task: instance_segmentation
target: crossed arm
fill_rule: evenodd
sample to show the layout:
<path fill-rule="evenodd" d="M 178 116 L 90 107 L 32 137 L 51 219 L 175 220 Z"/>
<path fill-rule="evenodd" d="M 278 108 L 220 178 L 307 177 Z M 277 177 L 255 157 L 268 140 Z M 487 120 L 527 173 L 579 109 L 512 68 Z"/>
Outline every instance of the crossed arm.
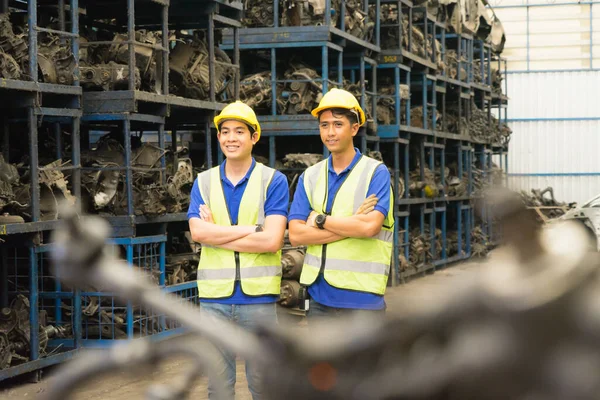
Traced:
<path fill-rule="evenodd" d="M 257 226 L 251 225 L 223 226 L 215 224 L 209 206 L 201 205 L 201 218 L 191 218 L 189 221 L 190 230 L 193 240 L 202 244 L 214 246 L 233 251 L 252 253 L 264 253 L 275 252 L 282 248 L 286 222 L 286 217 L 279 215 L 271 215 L 266 217 L 264 226 L 262 232 L 255 232 Z"/>
<path fill-rule="evenodd" d="M 352 237 L 358 238 L 374 236 L 380 231 L 384 221 L 385 216 L 380 212 L 373 212 L 378 200 L 374 195 L 370 195 L 363 203 L 355 213 L 354 215 L 346 217 L 339 217 L 327 216 L 323 229 L 318 229 L 315 224 L 315 219 L 318 214 L 313 210 L 306 221 L 298 220 L 293 220 L 289 222 L 289 236 L 291 244 L 295 246 L 300 245 L 315 245 L 331 243 L 345 238 Z"/>

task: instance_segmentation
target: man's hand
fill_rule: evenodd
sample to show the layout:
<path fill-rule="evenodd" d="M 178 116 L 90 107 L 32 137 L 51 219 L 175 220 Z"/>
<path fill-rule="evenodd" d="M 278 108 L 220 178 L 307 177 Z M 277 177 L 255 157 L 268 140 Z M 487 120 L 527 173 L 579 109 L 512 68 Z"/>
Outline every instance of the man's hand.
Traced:
<path fill-rule="evenodd" d="M 315 211 L 311 211 L 311 212 L 306 222 L 306 224 L 307 226 L 317 228 L 315 221 L 316 217 L 320 214 Z"/>
<path fill-rule="evenodd" d="M 364 200 L 357 210 L 354 215 L 365 215 L 369 213 L 374 210 L 374 208 L 378 201 L 378 198 L 373 194 Z M 315 211 L 312 211 L 307 219 L 306 224 L 309 227 L 317 228 L 315 221 L 316 217 L 320 214 Z"/>
<path fill-rule="evenodd" d="M 372 194 L 364 200 L 357 210 L 354 215 L 367 214 L 372 211 L 373 211 L 378 201 L 378 198 L 374 196 L 376 194 Z"/>
<path fill-rule="evenodd" d="M 205 204 L 200 206 L 200 215 L 202 220 L 209 223 L 215 223 L 210 208 Z"/>

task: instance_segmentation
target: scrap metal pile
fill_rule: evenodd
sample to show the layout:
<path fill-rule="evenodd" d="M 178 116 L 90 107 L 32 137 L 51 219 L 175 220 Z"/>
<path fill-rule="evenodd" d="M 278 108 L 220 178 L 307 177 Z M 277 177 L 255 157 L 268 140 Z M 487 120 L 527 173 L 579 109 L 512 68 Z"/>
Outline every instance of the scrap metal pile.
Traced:
<path fill-rule="evenodd" d="M 446 53 L 447 73 L 447 76 L 452 79 L 458 80 L 463 82 L 467 80 L 467 70 L 468 60 L 463 53 L 460 56 L 460 71 L 459 68 L 459 57 L 456 50 L 448 50 Z"/>
<path fill-rule="evenodd" d="M 29 80 L 29 44 L 26 22 L 14 20 L 14 25 L 11 21 L 11 13 L 0 14 L 0 76 L 5 79 L 16 79 Z M 61 43 L 60 37 L 50 32 L 38 32 L 38 39 L 39 50 L 37 56 L 38 69 L 41 73 L 39 79 L 43 82 L 48 83 L 69 85 L 73 83 L 76 60 L 71 50 L 70 41 L 66 40 Z M 47 28 L 58 28 L 53 25 Z"/>
<path fill-rule="evenodd" d="M 421 193 L 422 189 L 426 198 L 436 198 L 442 195 L 444 191 L 444 188 L 441 183 L 441 176 L 439 171 L 433 172 L 428 167 L 424 167 L 424 173 L 422 179 L 421 176 L 420 169 L 418 166 L 413 170 L 409 172 L 409 191 L 410 197 L 416 198 L 420 198 L 422 197 Z"/>
<path fill-rule="evenodd" d="M 0 370 L 15 366 L 29 361 L 31 332 L 30 323 L 30 303 L 27 297 L 19 293 L 13 300 L 9 307 L 5 307 L 0 310 Z M 49 338 L 64 338 L 72 334 L 70 330 L 71 326 L 60 326 L 49 324 L 46 310 L 40 310 L 38 314 L 39 328 L 38 338 L 39 344 L 38 350 L 41 357 L 47 355 L 46 350 Z"/>
<path fill-rule="evenodd" d="M 129 62 L 129 54 L 128 45 L 122 42 L 127 41 L 127 34 L 93 30 L 95 31 L 81 32 L 81 49 L 79 53 L 81 84 L 82 88 L 87 91 L 116 90 L 128 89 L 130 79 L 128 66 Z M 135 58 L 135 66 L 134 89 L 138 89 L 158 93 L 162 90 L 162 59 L 161 52 L 151 47 L 139 46 L 134 46 Z M 162 44 L 161 32 L 138 30 L 135 33 L 135 40 L 152 46 Z M 112 41 L 112 44 L 94 44 L 98 41 Z"/>
<path fill-rule="evenodd" d="M 377 110 L 377 124 L 387 125 L 398 124 L 406 125 L 406 102 L 410 97 L 410 93 L 409 86 L 405 84 L 400 84 L 400 121 L 395 121 L 396 106 L 395 103 L 395 87 L 389 78 L 387 81 L 380 82 L 378 85 L 378 97 L 376 110 Z"/>
<path fill-rule="evenodd" d="M 309 114 L 319 103 L 323 96 L 322 78 L 315 69 L 303 63 L 291 60 L 282 77 L 278 77 L 275 90 L 277 95 L 276 102 L 277 113 L 281 115 L 292 115 Z M 272 85 L 271 74 L 268 70 L 243 77 L 240 83 L 240 99 L 253 108 L 259 114 L 271 114 L 272 92 Z M 368 132 L 374 133 L 376 128 L 369 104 L 372 100 L 370 96 L 365 95 L 365 105 L 364 109 L 367 119 Z M 360 102 L 362 98 L 360 84 L 343 79 L 343 88 L 352 92 Z"/>
<path fill-rule="evenodd" d="M 442 125 L 442 120 L 441 113 L 436 109 L 431 108 L 433 107 L 428 107 L 426 119 L 427 121 L 427 129 L 432 129 L 439 130 Z M 411 107 L 410 126 L 418 128 L 424 129 L 423 116 L 423 106 Z M 433 116 L 435 111 L 436 118 L 435 127 L 432 127 L 433 121 Z"/>
<path fill-rule="evenodd" d="M 529 208 L 539 209 L 539 210 L 546 218 L 550 219 L 559 217 L 564 214 L 571 208 L 570 205 L 564 202 L 560 202 L 555 199 L 552 187 L 548 187 L 542 190 L 538 189 L 531 189 L 531 193 L 521 190 L 519 194 L 524 204 Z M 538 222 L 544 222 L 539 216 L 538 218 Z M 547 193 L 550 196 L 546 196 Z"/>
<path fill-rule="evenodd" d="M 419 227 L 413 228 L 410 233 L 409 263 L 412 268 L 417 268 L 435 259 L 439 259 L 441 254 L 442 246 L 441 229 L 436 228 L 433 237 L 431 233 L 431 229 L 430 225 L 426 223 L 422 232 Z M 434 249 L 432 249 L 432 238 L 435 244 Z"/>
<path fill-rule="evenodd" d="M 102 31 L 91 31 L 81 37 L 82 45 L 80 52 L 81 86 L 88 91 L 127 90 L 129 82 L 129 62 L 128 45 L 122 42 L 127 41 L 127 35 L 120 33 L 113 34 Z M 204 100 L 209 98 L 211 82 L 209 78 L 209 53 L 205 31 L 197 30 L 191 35 L 185 35 L 177 38 L 174 46 L 169 53 L 169 94 Z M 135 89 L 158 93 L 162 92 L 162 78 L 163 74 L 162 51 L 152 47 L 134 46 L 135 56 Z M 230 88 L 230 84 L 234 78 L 236 70 L 227 54 L 215 45 L 215 73 L 214 84 L 217 98 L 221 98 Z M 157 31 L 136 30 L 136 41 L 152 46 L 162 45 L 162 33 Z M 112 44 L 94 44 L 98 41 L 112 41 Z"/>
<path fill-rule="evenodd" d="M 487 143 L 502 146 L 504 147 L 508 145 L 512 131 L 507 125 L 499 123 L 496 117 L 490 114 L 488 121 L 488 113 L 478 108 L 474 102 L 471 103 L 471 118 L 470 123 L 468 126 L 468 131 L 473 141 L 480 143 Z"/>
<path fill-rule="evenodd" d="M 280 26 L 316 26 L 325 25 L 326 0 L 279 0 L 279 14 Z M 373 37 L 375 22 L 375 11 L 373 7 L 369 7 L 369 13 L 364 11 L 363 0 L 347 0 L 345 4 L 344 17 L 344 26 L 346 32 L 362 40 L 371 41 Z M 242 22 L 245 27 L 272 27 L 274 23 L 274 13 L 273 0 L 245 0 L 245 17 Z M 331 26 L 341 28 L 340 12 L 341 0 L 331 0 Z"/>
<path fill-rule="evenodd" d="M 0 154 L 0 213 L 4 214 L 5 222 L 22 222 L 31 220 L 31 177 L 28 169 L 20 176 L 17 168 L 21 168 L 26 164 L 8 164 Z M 57 218 L 58 212 L 58 205 L 65 200 L 70 204 L 75 205 L 75 199 L 68 188 L 69 182 L 62 172 L 55 169 L 69 165 L 60 159 L 39 168 L 38 176 L 40 187 L 40 199 L 39 204 L 41 220 L 52 220 Z"/>
<path fill-rule="evenodd" d="M 208 43 L 203 31 L 194 31 L 194 37 L 179 38 L 175 46 L 170 52 L 169 62 L 170 76 L 170 84 L 169 93 L 185 97 L 204 100 L 209 98 L 211 82 L 209 78 L 209 58 Z M 229 91 L 229 99 L 233 95 L 231 83 L 235 77 L 236 71 L 229 56 L 216 45 L 214 49 L 215 59 L 215 93 L 218 98 Z"/>
<path fill-rule="evenodd" d="M 166 183 L 162 183 L 162 174 L 160 170 L 161 157 L 167 152 L 149 143 L 137 143 L 132 150 L 132 158 L 131 163 L 133 179 L 133 202 L 135 215 L 157 215 L 167 213 L 183 212 L 189 204 L 189 191 L 194 180 L 191 159 L 182 157 L 178 161 L 178 168 L 176 173 L 166 178 Z M 120 215 L 127 213 L 127 192 L 125 183 L 125 153 L 123 145 L 109 133 L 100 139 L 93 150 L 82 151 L 82 164 L 86 169 L 82 174 L 82 193 L 83 203 L 87 206 L 88 212 L 94 211 L 101 214 Z"/>
<path fill-rule="evenodd" d="M 442 50 L 441 42 L 433 37 L 435 36 L 428 32 L 427 41 L 421 28 L 416 25 L 421 19 L 415 14 L 413 17 L 412 29 L 409 37 L 409 22 L 408 15 L 402 13 L 402 43 L 400 43 L 398 28 L 398 10 L 396 5 L 388 4 L 381 4 L 381 25 L 388 25 L 381 28 L 381 45 L 382 49 L 399 49 L 400 44 L 404 50 L 409 50 L 409 44 L 412 44 L 412 53 L 424 59 L 431 60 L 434 62 L 438 71 L 442 72 L 446 67 L 442 60 L 441 50 Z M 436 56 L 434 61 L 433 59 L 434 46 Z M 424 48 L 427 47 L 427 52 Z"/>

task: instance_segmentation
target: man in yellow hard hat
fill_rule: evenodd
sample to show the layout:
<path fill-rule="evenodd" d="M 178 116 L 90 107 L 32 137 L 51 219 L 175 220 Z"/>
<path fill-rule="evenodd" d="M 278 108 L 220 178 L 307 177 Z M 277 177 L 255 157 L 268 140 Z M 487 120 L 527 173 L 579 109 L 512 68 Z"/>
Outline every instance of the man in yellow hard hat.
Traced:
<path fill-rule="evenodd" d="M 308 300 L 304 301 L 308 319 L 336 316 L 367 310 L 385 312 L 384 296 L 390 268 L 393 245 L 393 204 L 389 171 L 383 163 L 363 155 L 353 144 L 353 139 L 367 119 L 356 98 L 345 90 L 333 89 L 324 95 L 318 107 L 311 114 L 318 119 L 321 139 L 331 154 L 328 158 L 309 168 L 300 177 L 289 214 L 289 237 L 292 245 L 308 245 L 300 281 L 307 290 Z"/>
<path fill-rule="evenodd" d="M 281 251 L 287 219 L 289 196 L 287 179 L 282 173 L 256 162 L 251 154 L 253 147 L 260 138 L 261 129 L 254 111 L 244 103 L 237 101 L 226 106 L 214 120 L 220 147 L 226 159 L 221 165 L 200 173 L 193 185 L 188 215 L 190 230 L 193 240 L 202 244 L 197 280 L 201 311 L 205 313 L 234 321 L 246 329 L 253 329 L 259 324 L 277 324 L 276 301 L 279 297 L 281 277 Z M 221 375 L 227 383 L 229 398 L 233 398 L 236 379 L 235 355 L 222 350 L 223 362 L 219 367 Z M 262 399 L 259 371 L 246 363 L 246 374 L 249 388 L 254 400 Z M 209 399 L 214 397 L 214 385 L 209 381 Z"/>

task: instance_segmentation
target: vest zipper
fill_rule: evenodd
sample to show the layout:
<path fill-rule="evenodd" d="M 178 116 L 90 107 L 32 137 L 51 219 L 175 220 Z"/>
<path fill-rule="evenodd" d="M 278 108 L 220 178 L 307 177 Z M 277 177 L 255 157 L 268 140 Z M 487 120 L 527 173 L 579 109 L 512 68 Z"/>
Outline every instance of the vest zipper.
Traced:
<path fill-rule="evenodd" d="M 235 251 L 234 254 L 235 259 L 236 269 L 235 281 L 241 281 L 240 272 L 240 263 L 239 252 Z"/>

